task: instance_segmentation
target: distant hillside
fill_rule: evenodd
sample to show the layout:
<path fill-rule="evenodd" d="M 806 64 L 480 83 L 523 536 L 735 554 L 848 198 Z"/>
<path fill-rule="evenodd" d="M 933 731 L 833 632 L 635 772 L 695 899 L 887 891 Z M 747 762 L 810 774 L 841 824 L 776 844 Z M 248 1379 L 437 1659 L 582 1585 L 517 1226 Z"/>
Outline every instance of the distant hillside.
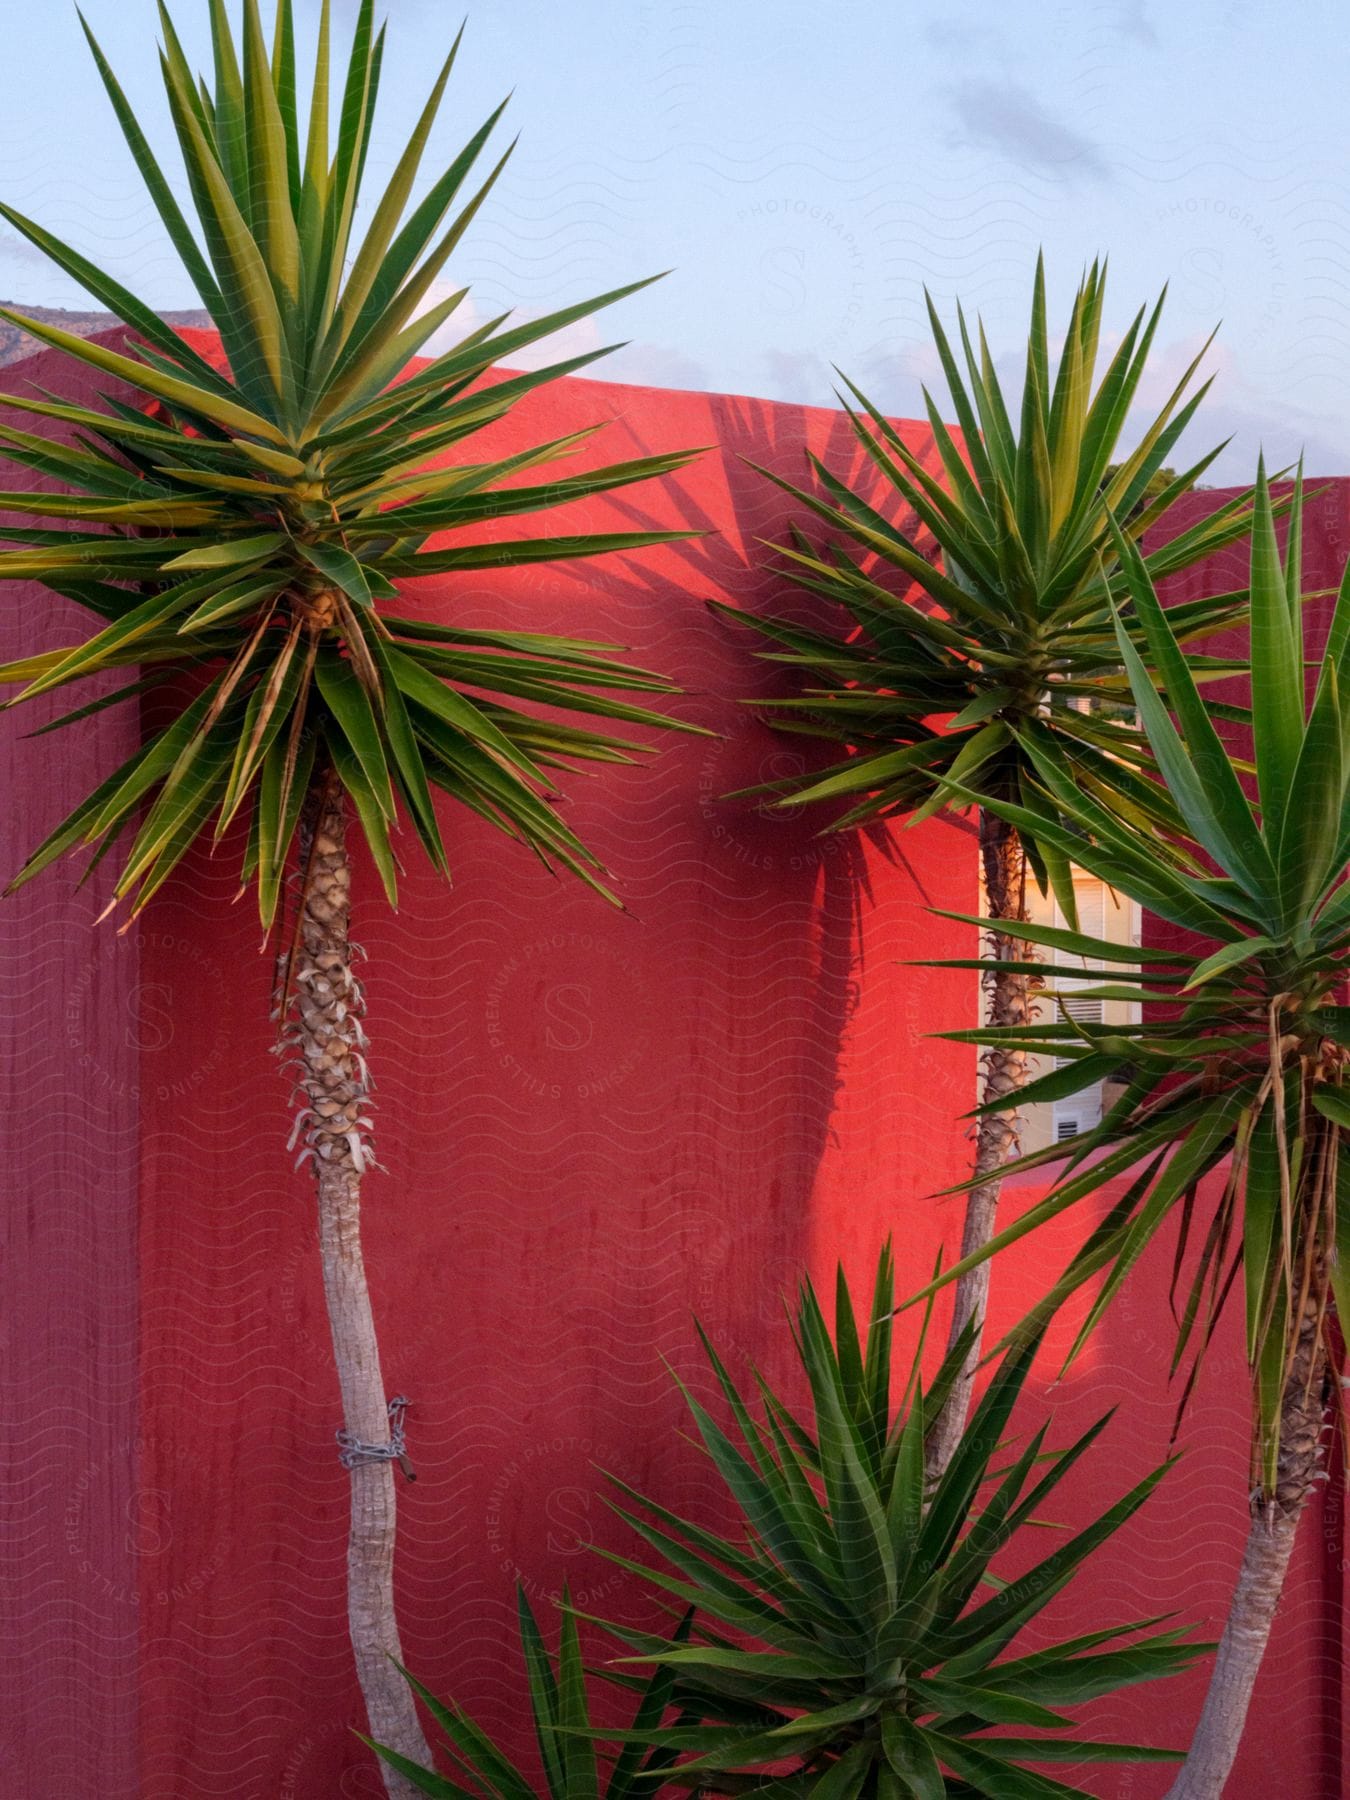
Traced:
<path fill-rule="evenodd" d="M 25 314 L 38 322 L 51 325 L 74 335 L 88 337 L 113 328 L 118 321 L 107 311 L 81 312 L 31 306 L 20 301 L 6 300 L 0 304 Z M 37 352 L 45 347 L 29 334 L 4 319 L 0 319 L 0 367 L 5 367 Z M 167 312 L 161 316 L 171 325 L 206 328 L 212 324 L 206 311 L 200 310 Z"/>

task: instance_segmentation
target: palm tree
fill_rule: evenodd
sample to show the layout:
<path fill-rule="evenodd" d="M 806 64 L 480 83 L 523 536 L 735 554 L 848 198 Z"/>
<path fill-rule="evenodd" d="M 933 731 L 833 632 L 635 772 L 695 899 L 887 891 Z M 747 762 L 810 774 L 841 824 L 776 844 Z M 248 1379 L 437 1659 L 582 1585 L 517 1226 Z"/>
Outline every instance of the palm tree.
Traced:
<path fill-rule="evenodd" d="M 1114 1075 L 1124 1089 L 1097 1127 L 1078 1138 L 1046 1198 L 978 1253 L 986 1258 L 1120 1176 L 1128 1184 L 1044 1302 L 1049 1309 L 1091 1277 L 1103 1278 L 1070 1354 L 1077 1354 L 1139 1258 L 1168 1222 L 1179 1218 L 1178 1272 L 1189 1245 L 1200 1244 L 1180 1308 L 1173 1370 L 1195 1349 L 1183 1400 L 1232 1288 L 1243 1293 L 1253 1401 L 1251 1517 L 1247 1544 L 1197 1736 L 1169 1800 L 1217 1800 L 1232 1766 L 1302 1513 L 1322 1461 L 1324 1415 L 1336 1391 L 1334 1321 L 1350 1318 L 1350 1009 L 1343 1001 L 1350 947 L 1350 732 L 1340 690 L 1350 682 L 1350 568 L 1342 581 L 1311 701 L 1306 694 L 1300 567 L 1302 481 L 1295 485 L 1286 556 L 1281 562 L 1265 470 L 1259 472 L 1251 558 L 1251 693 L 1255 784 L 1246 791 L 1196 684 L 1141 557 L 1122 535 L 1116 545 L 1151 667 L 1118 617 L 1119 645 L 1145 731 L 1188 835 L 1181 866 L 1160 858 L 1151 836 L 1085 796 L 1054 746 L 1037 746 L 1033 775 L 1043 802 L 1059 807 L 1067 823 L 1047 828 L 1061 850 L 1163 919 L 1209 941 L 1195 952 L 1150 950 L 1141 969 L 1133 952 L 1077 933 L 1017 924 L 1020 940 L 1083 958 L 1105 993 L 1142 1001 L 1136 1025 L 1089 1025 L 1064 1013 L 1055 1023 L 954 1034 L 1059 1059 L 1063 1066 L 1026 1090 L 1026 1098 L 1060 1096 Z M 1021 1159 L 1025 1170 L 1064 1156 L 1063 1145 Z M 1001 805 L 1010 824 L 1042 817 Z"/>
<path fill-rule="evenodd" d="M 498 108 L 414 204 L 416 174 L 455 58 L 456 40 L 359 244 L 352 231 L 374 117 L 384 35 L 361 0 L 334 140 L 329 144 L 330 19 L 323 0 L 306 129 L 301 134 L 291 0 L 280 0 L 269 47 L 255 0 L 244 0 L 240 49 L 222 0 L 212 0 L 213 82 L 195 81 L 167 13 L 161 69 L 196 219 L 181 211 L 129 103 L 91 34 L 90 44 L 120 124 L 161 220 L 218 329 L 229 372 L 217 370 L 111 276 L 6 205 L 2 215 L 138 335 L 138 347 L 122 351 L 7 312 L 24 329 L 123 386 L 103 411 L 36 398 L 11 404 L 73 429 L 70 443 L 5 426 L 0 442 L 13 463 L 60 484 L 60 491 L 0 495 L 30 522 L 3 527 L 0 578 L 38 581 L 96 616 L 92 636 L 0 669 L 24 701 L 119 668 L 141 673 L 58 722 L 162 688 L 170 716 L 32 854 L 11 886 L 30 880 L 65 851 L 92 844 L 96 861 L 130 831 L 113 899 L 142 909 L 197 843 L 219 847 L 234 821 L 245 821 L 241 871 L 267 930 L 282 925 L 276 1009 L 298 1069 L 299 1131 L 315 1173 L 325 1287 L 342 1396 L 344 1462 L 352 1470 L 348 1613 L 372 1733 L 407 1756 L 426 1753 L 414 1706 L 391 1658 L 400 1655 L 392 1596 L 395 1508 L 391 1465 L 403 1442 L 381 1373 L 359 1236 L 361 1178 L 373 1161 L 361 989 L 349 941 L 351 828 L 364 837 L 391 904 L 398 894 L 394 826 L 401 813 L 437 869 L 449 867 L 432 791 L 447 793 L 546 861 L 607 894 L 600 865 L 554 811 L 550 771 L 577 761 L 626 762 L 641 747 L 616 733 L 558 719 L 556 709 L 629 725 L 673 722 L 619 695 L 674 693 L 666 681 L 617 659 L 611 645 L 416 621 L 391 608 L 399 578 L 583 557 L 688 534 L 649 531 L 485 541 L 484 526 L 663 474 L 688 460 L 686 451 L 521 484 L 517 477 L 563 458 L 591 435 L 582 430 L 509 456 L 472 457 L 472 439 L 533 389 L 581 367 L 600 351 L 485 384 L 492 364 L 625 295 L 630 287 L 513 328 L 494 318 L 422 367 L 413 359 L 463 302 L 463 290 L 435 300 L 436 284 L 507 160 L 470 179 L 502 109 Z M 294 873 L 294 918 L 285 918 L 289 871 Z"/>
<path fill-rule="evenodd" d="M 1178 1752 L 1079 1736 L 1065 1707 L 1186 1669 L 1206 1650 L 1181 1627 L 1144 1620 L 1105 1625 L 1065 1641 L 1039 1632 L 1034 1649 L 1017 1641 L 1093 1555 L 1144 1505 L 1168 1467 L 1157 1468 L 1080 1529 L 1061 1537 L 1011 1582 L 992 1565 L 1033 1526 L 1045 1502 L 1091 1450 L 1109 1419 L 1096 1420 L 1073 1443 L 1051 1448 L 1049 1423 L 1010 1441 L 1010 1422 L 1036 1358 L 1040 1333 L 1030 1328 L 1000 1364 L 944 1474 L 931 1490 L 925 1480 L 925 1426 L 967 1354 L 963 1336 L 929 1387 L 922 1380 L 923 1333 L 909 1370 L 892 1371 L 892 1263 L 883 1251 L 864 1328 L 839 1274 L 833 1338 L 811 1284 L 802 1284 L 794 1322 L 795 1384 L 810 1399 L 800 1414 L 755 1371 L 739 1385 L 704 1339 L 727 1427 L 685 1393 L 694 1426 L 733 1512 L 727 1532 L 715 1533 L 619 1483 L 620 1512 L 656 1560 L 647 1568 L 610 1553 L 694 1615 L 686 1636 L 609 1628 L 629 1643 L 635 1663 L 674 1675 L 674 1720 L 596 1733 L 601 1740 L 682 1758 L 667 1779 L 692 1792 L 797 1800 L 954 1800 L 959 1796 L 1085 1798 L 1082 1790 L 1042 1774 L 1036 1764 L 1179 1761 Z"/>
<path fill-rule="evenodd" d="M 1117 451 L 1156 331 L 1164 300 L 1137 314 L 1094 389 L 1105 294 L 1105 269 L 1094 264 L 1078 288 L 1052 380 L 1043 265 L 1037 262 L 1019 422 L 1015 425 L 981 326 L 976 349 L 958 312 L 964 375 L 930 298 L 930 325 L 963 439 L 958 443 L 926 390 L 925 401 L 945 487 L 851 381 L 848 411 L 874 491 L 851 485 L 813 456 L 817 493 L 770 476 L 833 529 L 836 542 L 814 550 L 801 535 L 781 551 L 800 586 L 840 607 L 845 636 L 734 612 L 773 645 L 764 655 L 801 672 L 807 685 L 796 698 L 768 702 L 782 728 L 845 747 L 844 757 L 820 771 L 767 787 L 783 806 L 847 802 L 830 827 L 838 831 L 907 814 L 913 824 L 954 803 L 948 779 L 959 780 L 976 808 L 991 954 L 984 976 L 987 1015 L 1000 1026 L 1026 1025 L 1034 1014 L 1037 976 L 1026 964 L 1024 939 L 1002 926 L 1025 921 L 1027 872 L 1075 918 L 1070 863 L 1038 821 L 1057 817 L 1032 778 L 1035 752 L 1048 745 L 1073 758 L 1085 792 L 1142 825 L 1172 822 L 1167 796 L 1146 777 L 1151 752 L 1133 719 L 1112 623 L 1112 602 L 1126 592 L 1109 516 L 1114 509 L 1136 541 L 1194 486 L 1224 446 L 1157 486 L 1168 457 L 1208 391 L 1208 380 L 1187 397 L 1203 348 L 1128 456 Z M 963 1259 L 987 1243 L 995 1228 L 1002 1169 L 1020 1147 L 1016 1116 L 1004 1108 L 981 1113 L 962 1241 Z M 972 1358 L 931 1432 L 930 1474 L 947 1466 L 968 1413 L 988 1288 L 988 1265 L 977 1260 L 958 1285 L 949 1341 L 977 1321 Z M 1245 495 L 1176 535 L 1144 560 L 1156 577 L 1184 568 L 1247 531 L 1250 514 Z M 998 1040 L 983 1056 L 982 1099 L 1015 1097 L 1028 1078 L 1027 1058 L 1015 1043 Z M 1245 596 L 1231 593 L 1173 609 L 1175 628 L 1187 642 L 1240 617 Z M 895 523 L 879 488 L 911 514 L 930 544 Z M 1004 806 L 1018 801 L 1020 823 L 1009 824 Z M 1147 644 L 1130 624 L 1131 639 L 1146 656 Z"/>

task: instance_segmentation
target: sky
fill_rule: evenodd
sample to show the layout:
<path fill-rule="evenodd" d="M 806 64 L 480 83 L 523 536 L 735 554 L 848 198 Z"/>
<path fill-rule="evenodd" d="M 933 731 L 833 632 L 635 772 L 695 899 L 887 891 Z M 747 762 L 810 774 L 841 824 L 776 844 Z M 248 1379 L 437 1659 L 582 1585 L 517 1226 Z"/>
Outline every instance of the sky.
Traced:
<path fill-rule="evenodd" d="M 522 140 L 447 284 L 472 287 L 472 319 L 512 308 L 534 315 L 667 268 L 668 278 L 570 335 L 569 346 L 632 340 L 593 372 L 610 378 L 832 405 L 836 365 L 893 415 L 919 412 L 925 381 L 943 395 L 923 308 L 925 285 L 947 317 L 957 302 L 983 315 L 996 356 L 1015 382 L 1038 246 L 1046 253 L 1053 318 L 1063 317 L 1084 263 L 1109 255 L 1108 323 L 1114 335 L 1167 284 L 1168 302 L 1141 402 L 1157 405 L 1216 325 L 1213 390 L 1185 442 L 1196 454 L 1233 436 L 1211 479 L 1249 479 L 1259 448 L 1280 465 L 1304 451 L 1312 474 L 1350 473 L 1350 153 L 1343 96 L 1350 88 L 1350 37 L 1330 0 L 1279 9 L 1253 0 L 1082 0 L 1077 4 L 889 4 L 882 0 L 477 0 L 432 149 L 444 163 L 510 89 L 507 124 Z M 157 307 L 197 304 L 141 188 L 67 0 L 0 0 L 8 79 L 0 132 L 0 197 L 77 245 Z M 460 0 L 386 0 L 390 42 L 368 187 L 387 174 L 463 13 Z M 154 0 L 85 0 L 85 11 L 166 165 L 175 155 L 158 73 Z M 86 297 L 9 228 L 0 224 L 0 295 L 19 303 L 80 307 Z M 191 56 L 207 66 L 206 0 L 170 6 Z M 301 40 L 311 42 L 318 0 L 296 0 Z M 349 26 L 356 0 L 335 0 L 335 17 Z"/>

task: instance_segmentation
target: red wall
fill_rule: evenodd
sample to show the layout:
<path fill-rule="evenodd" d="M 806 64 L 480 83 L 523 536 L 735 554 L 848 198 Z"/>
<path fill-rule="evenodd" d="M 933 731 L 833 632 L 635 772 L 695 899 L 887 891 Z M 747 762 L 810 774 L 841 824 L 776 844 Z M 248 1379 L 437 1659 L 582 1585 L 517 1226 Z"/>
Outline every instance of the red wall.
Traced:
<path fill-rule="evenodd" d="M 404 1644 L 417 1671 L 503 1729 L 520 1731 L 510 1602 L 517 1577 L 540 1600 L 566 1580 L 595 1611 L 632 1611 L 633 1591 L 596 1553 L 625 1539 L 602 1509 L 598 1464 L 684 1508 L 715 1504 L 663 1363 L 701 1382 L 688 1319 L 695 1310 L 729 1352 L 783 1368 L 780 1293 L 806 1267 L 827 1278 L 838 1255 L 861 1278 L 891 1230 L 911 1285 L 959 1232 L 959 1204 L 925 1198 L 964 1165 L 954 1119 L 974 1090 L 972 1057 L 926 1035 L 971 1016 L 974 977 L 902 968 L 916 954 L 969 954 L 974 935 L 925 911 L 976 905 L 971 835 L 941 822 L 893 838 L 894 857 L 719 796 L 782 769 L 792 750 L 736 703 L 773 680 L 702 602 L 783 603 L 755 540 L 782 530 L 788 505 L 740 456 L 799 473 L 806 443 L 847 467 L 851 443 L 836 414 L 753 401 L 571 381 L 526 403 L 499 434 L 510 445 L 610 418 L 596 460 L 702 443 L 718 446 L 685 474 L 573 512 L 565 527 L 698 524 L 714 535 L 620 560 L 419 584 L 432 616 L 614 639 L 685 686 L 679 710 L 720 737 L 664 740 L 650 764 L 568 780 L 568 817 L 611 863 L 628 915 L 547 874 L 471 818 L 448 815 L 456 884 L 439 885 L 410 848 L 402 911 L 390 917 L 365 866 L 358 871 L 358 937 L 367 949 L 382 1174 L 368 1182 L 367 1249 L 390 1386 L 413 1396 L 408 1438 L 420 1479 L 400 1492 Z M 288 1106 L 266 1016 L 268 972 L 228 849 L 216 863 L 200 856 L 132 938 L 116 940 L 60 870 L 3 921 L 15 935 L 15 1078 L 36 1119 L 14 1146 L 15 1203 L 37 1220 L 19 1246 L 12 1468 L 17 1541 L 30 1546 L 9 1592 L 27 1652 L 0 1667 L 20 1709 L 6 1750 L 24 1796 L 325 1800 L 379 1793 L 360 1745 L 342 1602 L 345 1481 L 332 1444 L 338 1405 L 319 1286 L 310 1186 L 283 1154 Z M 1096 1621 L 1179 1608 L 1217 1623 L 1240 1541 L 1246 1419 L 1240 1359 L 1228 1344 L 1186 1424 L 1187 1466 L 1060 1616 Z M 1330 1796 L 1327 1580 L 1312 1526 L 1236 1795 Z M 1053 1403 L 1068 1425 L 1119 1401 L 1123 1409 L 1072 1504 L 1114 1494 L 1164 1454 L 1172 1415 L 1161 1381 L 1168 1325 L 1160 1277 L 1144 1275 Z M 10 859 L 111 754 L 118 726 L 40 743 L 16 790 Z M 1198 1678 L 1098 1708 L 1092 1729 L 1182 1742 L 1203 1686 Z M 997 1306 L 1011 1321 L 1084 1220 L 1000 1271 Z M 62 1501 L 92 1468 L 79 1517 L 114 1604 L 70 1549 Z M 1139 1800 L 1164 1791 L 1163 1773 L 1087 1774 L 1089 1790 Z M 10 374 L 69 384 L 49 357 Z M 65 1321 L 64 1360 L 49 1365 L 50 1315 Z M 77 1050 L 62 1022 L 86 987 Z M 58 1668 L 73 1716 L 46 1689 Z M 103 1443 L 129 1447 L 104 1475 Z M 44 1407 L 57 1437 L 34 1434 Z"/>
<path fill-rule="evenodd" d="M 136 1717 L 139 1657 L 139 1557 L 146 1494 L 136 1485 L 141 1413 L 138 1367 L 137 1211 L 141 1116 L 137 1091 L 140 1031 L 136 943 L 92 928 L 112 883 L 104 869 L 78 893 L 67 871 L 0 904 L 0 1265 L 4 1272 L 0 1327 L 0 1792 L 7 1796 L 136 1795 Z M 4 722 L 3 877 L 137 743 L 137 719 L 124 708 L 96 716 L 66 738 L 26 738 L 40 719 L 68 709 L 54 698 Z M 77 610 L 26 584 L 7 588 L 0 600 L 0 660 L 66 642 Z M 96 385 L 54 355 L 0 371 L 0 392 L 49 384 L 88 401 Z M 10 468 L 5 487 L 33 485 Z"/>

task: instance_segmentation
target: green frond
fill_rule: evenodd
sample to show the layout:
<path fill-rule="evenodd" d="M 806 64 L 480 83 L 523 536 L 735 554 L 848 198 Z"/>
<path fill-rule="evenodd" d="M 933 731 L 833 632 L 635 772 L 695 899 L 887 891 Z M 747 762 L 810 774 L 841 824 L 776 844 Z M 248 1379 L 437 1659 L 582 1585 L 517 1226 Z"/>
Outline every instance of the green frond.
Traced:
<path fill-rule="evenodd" d="M 908 1370 L 892 1370 L 893 1273 L 886 1251 L 863 1313 L 839 1274 L 832 1331 L 810 1282 L 801 1287 L 793 1332 L 798 1381 L 810 1408 L 799 1413 L 759 1375 L 743 1389 L 704 1338 L 719 1405 L 715 1412 L 684 1392 L 691 1418 L 732 1511 L 725 1530 L 705 1528 L 615 1480 L 615 1510 L 644 1544 L 646 1561 L 610 1556 L 693 1617 L 686 1634 L 613 1630 L 631 1646 L 626 1665 L 672 1676 L 671 1718 L 595 1734 L 601 1741 L 670 1757 L 667 1780 L 711 1790 L 818 1800 L 875 1793 L 934 1800 L 961 1793 L 978 1765 L 985 1794 L 1051 1792 L 1033 1766 L 1062 1761 L 1175 1759 L 1175 1753 L 1119 1744 L 1086 1747 L 1062 1708 L 1185 1668 L 1206 1648 L 1156 1620 L 1134 1621 L 1033 1650 L 1015 1643 L 1091 1557 L 1147 1500 L 1166 1470 L 1155 1471 L 1079 1531 L 1062 1535 L 1011 1584 L 997 1574 L 1061 1483 L 1096 1446 L 1105 1418 L 1063 1448 L 1049 1448 L 1047 1426 L 1023 1439 L 1010 1437 L 1012 1416 L 1040 1346 L 1032 1330 L 1004 1357 L 943 1476 L 925 1487 L 924 1437 L 969 1349 L 968 1335 L 954 1346 L 929 1384 L 921 1376 L 925 1329 Z"/>
<path fill-rule="evenodd" d="M 677 690 L 601 644 L 562 644 L 523 632 L 470 637 L 384 616 L 402 578 L 618 553 L 694 534 L 676 531 L 591 531 L 499 540 L 490 528 L 515 517 L 596 497 L 679 470 L 696 451 L 640 457 L 521 487 L 516 477 L 574 451 L 590 432 L 475 458 L 471 440 L 539 386 L 583 368 L 599 351 L 489 382 L 494 363 L 640 290 L 641 282 L 523 324 L 481 324 L 421 370 L 413 359 L 464 296 L 436 299 L 435 287 L 504 164 L 475 174 L 503 111 L 497 107 L 418 199 L 413 195 L 460 44 L 456 35 L 359 244 L 352 237 L 372 135 L 384 38 L 371 0 L 361 1 L 333 110 L 334 53 L 328 0 L 320 8 L 311 89 L 302 107 L 292 4 L 278 0 L 269 43 L 259 0 L 244 0 L 237 38 L 227 0 L 210 0 L 211 75 L 198 79 L 162 6 L 164 93 L 193 204 L 182 210 L 98 43 L 84 26 L 105 89 L 147 190 L 219 333 L 226 369 L 192 348 L 125 287 L 34 221 L 3 205 L 2 216 L 137 334 L 133 346 L 118 351 L 6 311 L 6 317 L 125 390 L 100 409 L 46 396 L 15 403 L 34 416 L 76 428 L 71 446 L 6 426 L 0 449 L 20 470 L 56 481 L 62 491 L 0 495 L 30 522 L 0 529 L 0 579 L 35 580 L 87 607 L 98 623 L 88 639 L 0 670 L 25 699 L 113 670 L 137 670 L 181 697 L 179 716 L 92 806 L 80 807 L 18 874 L 25 881 L 65 850 L 83 846 L 99 856 L 145 807 L 117 891 L 141 906 L 203 834 L 218 840 L 236 816 L 251 819 L 243 871 L 271 923 L 306 782 L 333 764 L 393 900 L 396 832 L 407 822 L 436 868 L 448 867 L 433 793 L 448 794 L 542 857 L 605 892 L 600 866 L 554 810 L 553 769 L 630 760 L 648 746 L 602 727 L 692 728 L 635 699 Z M 598 722 L 554 723 L 557 707 Z M 106 703 L 101 699 L 66 713 L 67 725 Z"/>
<path fill-rule="evenodd" d="M 939 468 L 932 470 L 865 394 L 845 377 L 846 410 L 863 463 L 850 475 L 812 459 L 813 486 L 777 482 L 830 530 L 829 548 L 815 551 L 802 540 L 780 546 L 785 575 L 833 605 L 839 623 L 834 636 L 795 637 L 780 616 L 739 615 L 769 646 L 759 653 L 798 672 L 804 684 L 779 719 L 837 744 L 848 761 L 772 794 L 778 805 L 829 800 L 843 790 L 858 797 L 834 830 L 905 815 L 915 822 L 945 807 L 1018 797 L 1034 774 L 1027 735 L 1055 736 L 1073 756 L 1091 733 L 1097 785 L 1110 798 L 1110 770 L 1122 763 L 1141 770 L 1122 803 L 1148 806 L 1163 831 L 1180 829 L 1178 813 L 1121 699 L 1121 664 L 1114 622 L 1119 615 L 1133 650 L 1151 667 L 1149 643 L 1132 611 L 1124 554 L 1194 486 L 1218 452 L 1212 450 L 1178 478 L 1167 461 L 1205 392 L 1194 388 L 1198 356 L 1126 457 L 1118 450 L 1158 325 L 1162 303 L 1137 315 L 1102 373 L 1096 368 L 1105 296 L 1103 272 L 1094 265 L 1077 288 L 1058 358 L 1052 363 L 1043 266 L 1037 261 L 1020 404 L 1009 404 L 982 328 L 973 336 L 959 313 L 955 350 L 930 296 L 929 319 L 960 440 L 925 394 Z M 1248 494 L 1141 559 L 1154 577 L 1201 560 L 1251 528 L 1253 498 Z M 1055 853 L 1029 817 L 1018 822 L 1035 871 L 1043 875 Z M 1226 623 L 1245 616 L 1246 592 L 1225 597 Z M 972 761 L 966 725 L 984 727 L 979 759 Z M 933 743 L 933 721 L 946 715 L 954 724 Z"/>
<path fill-rule="evenodd" d="M 464 1709 L 439 1699 L 406 1670 L 402 1672 L 441 1732 L 441 1754 L 448 1776 L 413 1762 L 386 1746 L 364 1739 L 386 1764 L 406 1775 L 417 1791 L 445 1800 L 474 1800 L 477 1795 L 498 1800 L 640 1800 L 654 1791 L 655 1779 L 673 1760 L 666 1752 L 626 1744 L 605 1772 L 599 1767 L 594 1743 L 599 1731 L 592 1717 L 579 1630 L 568 1590 L 564 1586 L 557 1651 L 551 1654 L 523 1587 L 517 1592 L 517 1615 L 531 1721 L 543 1774 L 542 1786 L 519 1769 Z M 643 1681 L 613 1675 L 612 1684 L 636 1694 L 629 1730 L 638 1735 L 656 1730 L 669 1709 L 678 1684 L 675 1670 L 659 1668 Z M 676 1628 L 672 1641 L 681 1644 L 688 1637 L 688 1618 Z"/>

